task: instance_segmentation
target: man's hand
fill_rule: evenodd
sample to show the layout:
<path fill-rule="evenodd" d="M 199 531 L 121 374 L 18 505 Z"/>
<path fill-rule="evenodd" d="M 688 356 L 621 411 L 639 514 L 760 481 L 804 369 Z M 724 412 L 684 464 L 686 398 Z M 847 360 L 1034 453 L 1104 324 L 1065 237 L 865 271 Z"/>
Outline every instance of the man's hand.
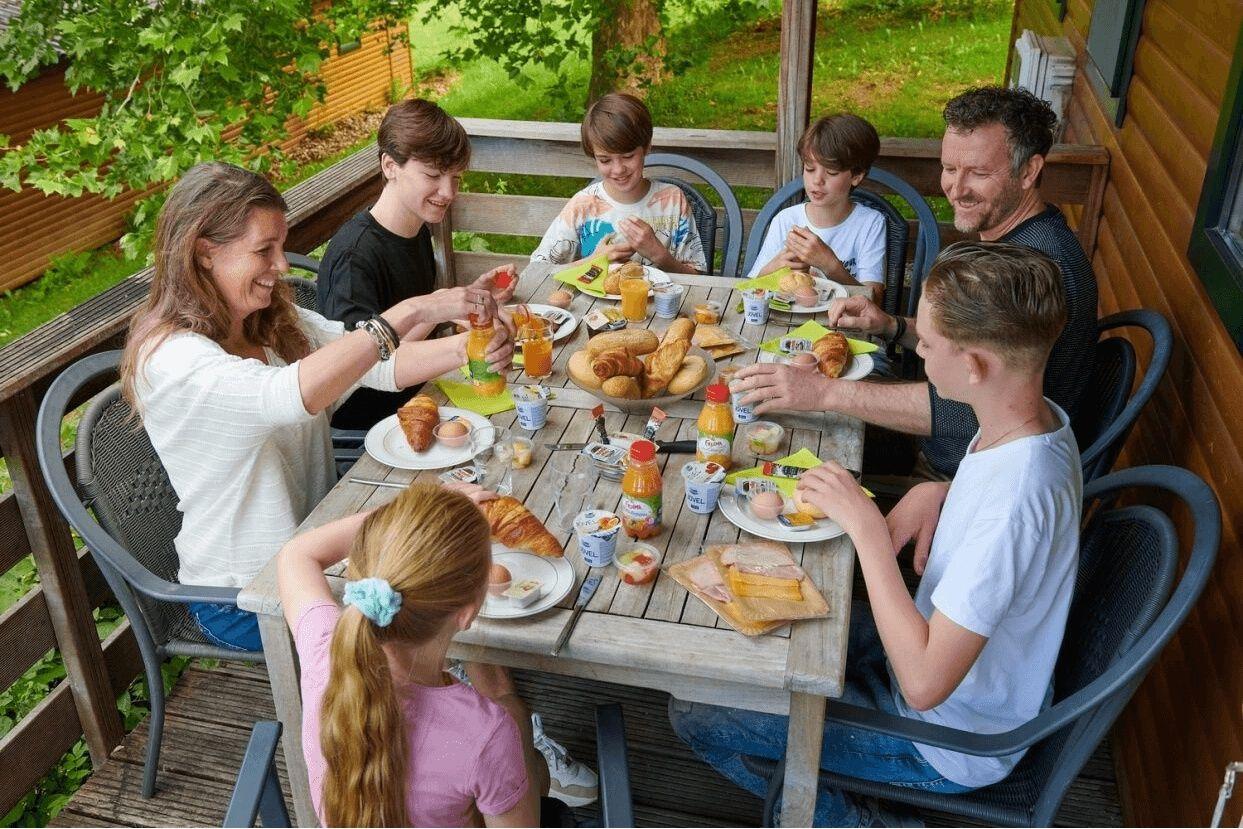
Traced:
<path fill-rule="evenodd" d="M 504 264 L 483 274 L 475 280 L 472 286 L 482 288 L 490 293 L 498 306 L 506 304 L 513 298 L 518 282 L 518 277 L 515 266 L 511 264 Z M 503 287 L 497 287 L 497 278 L 503 274 L 508 277 L 508 284 Z"/>
<path fill-rule="evenodd" d="M 756 414 L 780 411 L 826 411 L 831 408 L 829 404 L 834 381 L 816 372 L 811 372 L 784 364 L 762 363 L 749 366 L 739 371 L 730 385 L 731 391 L 748 392 L 742 399 L 743 404 L 754 405 Z"/>
<path fill-rule="evenodd" d="M 833 299 L 827 312 L 829 327 L 856 329 L 872 334 L 888 337 L 892 335 L 896 324 L 894 319 L 886 313 L 869 298 L 860 294 L 842 299 Z"/>
<path fill-rule="evenodd" d="M 478 506 L 487 501 L 493 500 L 499 497 L 497 493 L 490 490 L 485 489 L 477 484 L 471 483 L 446 483 L 444 488 L 459 492 L 467 497 Z"/>
<path fill-rule="evenodd" d="M 650 261 L 659 261 L 667 251 L 665 247 L 656 236 L 651 226 L 645 221 L 637 217 L 630 216 L 621 220 L 619 229 L 624 235 L 632 250 L 640 254 Z"/>
<path fill-rule="evenodd" d="M 950 483 L 926 482 L 911 488 L 886 517 L 886 522 L 895 551 L 899 551 L 909 543 L 915 541 L 914 571 L 922 576 L 927 562 L 942 506 L 948 494 Z"/>
<path fill-rule="evenodd" d="M 802 474 L 795 489 L 801 499 L 818 508 L 835 521 L 853 538 L 870 525 L 884 529 L 884 520 L 875 504 L 851 473 L 834 461 L 828 461 Z"/>
<path fill-rule="evenodd" d="M 846 270 L 838 257 L 815 233 L 804 227 L 795 226 L 787 235 L 785 247 L 801 261 L 818 268 L 830 277 Z"/>

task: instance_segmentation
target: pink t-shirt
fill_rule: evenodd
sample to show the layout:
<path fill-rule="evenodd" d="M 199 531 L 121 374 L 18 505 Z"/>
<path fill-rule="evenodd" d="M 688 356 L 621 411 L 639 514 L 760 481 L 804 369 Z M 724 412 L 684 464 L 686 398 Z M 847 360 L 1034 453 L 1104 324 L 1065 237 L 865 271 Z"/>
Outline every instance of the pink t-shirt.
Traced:
<path fill-rule="evenodd" d="M 440 687 L 406 686 L 401 703 L 409 741 L 407 793 L 407 812 L 414 826 L 467 826 L 472 804 L 484 815 L 499 815 L 515 808 L 528 786 L 519 729 L 505 709 L 480 695 L 471 686 L 456 683 Z M 322 818 L 322 798 L 326 765 L 320 742 L 320 710 L 329 675 L 331 636 L 342 611 L 336 604 L 322 603 L 306 608 L 295 629 L 295 642 L 300 662 L 303 711 L 302 739 L 315 811 Z"/>

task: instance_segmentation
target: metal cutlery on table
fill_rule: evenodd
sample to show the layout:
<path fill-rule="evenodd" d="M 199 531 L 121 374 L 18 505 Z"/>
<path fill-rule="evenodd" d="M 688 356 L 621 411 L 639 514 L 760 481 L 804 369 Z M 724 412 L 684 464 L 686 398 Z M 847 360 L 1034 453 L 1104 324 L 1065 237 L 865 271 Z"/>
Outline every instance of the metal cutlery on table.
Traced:
<path fill-rule="evenodd" d="M 410 483 L 401 483 L 389 481 L 376 480 L 353 477 L 349 478 L 350 483 L 398 489 L 407 489 Z"/>
<path fill-rule="evenodd" d="M 694 453 L 696 449 L 696 440 L 678 440 L 676 441 L 655 441 L 657 453 Z M 552 451 L 575 450 L 580 450 L 587 446 L 588 442 L 571 442 L 553 444 L 547 443 L 543 445 Z"/>
<path fill-rule="evenodd" d="M 550 652 L 550 656 L 557 656 L 560 650 L 568 640 L 582 613 L 600 584 L 602 577 L 598 575 L 593 575 L 585 578 L 577 597 L 571 617 L 567 621 Z"/>

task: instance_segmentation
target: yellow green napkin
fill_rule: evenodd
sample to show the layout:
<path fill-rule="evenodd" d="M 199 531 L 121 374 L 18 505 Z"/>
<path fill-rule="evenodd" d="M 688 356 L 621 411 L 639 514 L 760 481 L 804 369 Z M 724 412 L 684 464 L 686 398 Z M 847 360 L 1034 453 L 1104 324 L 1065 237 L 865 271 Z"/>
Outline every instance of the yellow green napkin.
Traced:
<path fill-rule="evenodd" d="M 481 397 L 470 382 L 463 382 L 442 379 L 434 381 L 455 407 L 466 409 L 484 416 L 489 416 L 516 408 L 511 392 L 507 388 L 500 394 L 493 397 Z"/>
<path fill-rule="evenodd" d="M 763 287 L 769 290 L 776 291 L 780 290 L 780 282 L 783 277 L 791 272 L 790 267 L 784 267 L 765 275 L 741 281 L 736 286 L 736 290 L 745 290 L 751 288 Z"/>
<path fill-rule="evenodd" d="M 780 346 L 780 341 L 787 337 L 803 338 L 813 342 L 830 333 L 828 329 L 813 320 L 809 320 L 795 329 L 790 331 L 786 334 L 769 340 L 760 345 L 760 349 L 773 353 L 781 353 Z M 847 341 L 852 355 L 859 355 L 873 352 L 878 350 L 879 346 L 870 342 L 848 338 Z"/>
<path fill-rule="evenodd" d="M 762 465 L 747 469 L 737 470 L 729 474 L 726 478 L 726 484 L 733 486 L 738 479 L 758 477 L 774 481 L 784 496 L 789 497 L 793 496 L 797 481 L 793 479 L 764 476 L 762 472 Z M 806 447 L 776 462 L 777 464 L 794 466 L 804 469 L 811 469 L 824 463 L 818 458 Z"/>
<path fill-rule="evenodd" d="M 599 297 L 605 296 L 603 284 L 608 272 L 608 260 L 604 253 L 557 272 L 553 279 L 573 287 L 582 292 Z M 583 283 L 578 279 L 594 266 L 600 268 L 600 274 L 590 283 Z"/>

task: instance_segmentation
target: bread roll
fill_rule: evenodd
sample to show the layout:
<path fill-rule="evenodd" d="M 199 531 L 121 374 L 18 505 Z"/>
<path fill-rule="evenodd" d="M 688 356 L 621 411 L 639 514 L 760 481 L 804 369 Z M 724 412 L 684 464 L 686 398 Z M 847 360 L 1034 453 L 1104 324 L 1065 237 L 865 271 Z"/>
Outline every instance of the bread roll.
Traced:
<path fill-rule="evenodd" d="M 684 339 L 690 342 L 696 329 L 696 324 L 691 320 L 687 318 L 677 318 L 669 327 L 666 331 L 662 341 L 669 341 L 675 339 Z"/>
<path fill-rule="evenodd" d="M 642 396 L 638 379 L 634 377 L 619 375 L 610 378 L 604 381 L 601 389 L 604 394 L 621 399 L 638 399 Z"/>
<path fill-rule="evenodd" d="M 801 499 L 800 492 L 796 490 L 792 500 L 796 509 L 809 515 L 817 519 L 821 519 L 826 517 L 825 513 L 817 507 Z"/>
<path fill-rule="evenodd" d="M 807 273 L 796 271 L 792 271 L 781 278 L 779 285 L 780 291 L 787 293 L 792 293 L 800 287 L 814 287 L 814 281 L 811 275 Z"/>
<path fill-rule="evenodd" d="M 708 372 L 707 362 L 701 357 L 692 355 L 685 358 L 681 367 L 669 382 L 666 393 L 675 395 L 684 394 L 693 390 L 702 382 Z"/>
<path fill-rule="evenodd" d="M 602 285 L 602 289 L 606 295 L 620 295 L 620 290 L 621 276 L 617 270 L 613 270 L 606 275 Z"/>
<path fill-rule="evenodd" d="M 594 357 L 605 351 L 623 349 L 632 356 L 640 356 L 648 354 L 656 350 L 661 342 L 655 333 L 647 329 L 635 328 L 628 328 L 619 331 L 607 332 L 596 336 L 589 340 L 585 348 L 588 355 Z"/>
<path fill-rule="evenodd" d="M 601 379 L 597 377 L 592 368 L 590 356 L 586 350 L 579 350 L 571 355 L 567 368 L 570 375 L 581 387 L 591 390 L 597 390 L 601 388 Z"/>

